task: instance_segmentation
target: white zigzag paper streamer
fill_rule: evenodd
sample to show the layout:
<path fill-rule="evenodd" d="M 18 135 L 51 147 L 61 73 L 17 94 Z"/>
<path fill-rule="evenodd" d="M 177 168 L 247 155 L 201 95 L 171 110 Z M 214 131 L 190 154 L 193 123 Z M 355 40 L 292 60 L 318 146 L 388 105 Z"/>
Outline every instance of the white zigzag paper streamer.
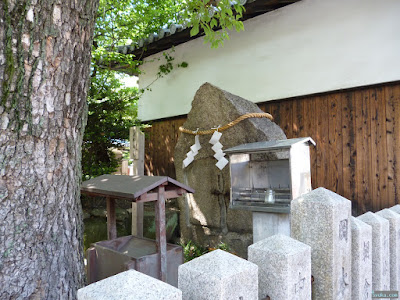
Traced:
<path fill-rule="evenodd" d="M 224 157 L 226 155 L 225 154 L 222 149 L 224 147 L 223 146 L 219 141 L 222 135 L 222 133 L 217 131 L 215 131 L 212 136 L 209 142 L 211 144 L 213 144 L 212 149 L 215 153 L 214 156 L 218 161 L 216 164 L 217 167 L 221 170 L 227 165 L 229 161 Z"/>
<path fill-rule="evenodd" d="M 183 160 L 183 164 L 184 168 L 185 168 L 193 162 L 194 158 L 198 153 L 198 152 L 201 148 L 201 146 L 199 141 L 199 137 L 197 134 L 195 137 L 195 144 L 193 144 L 190 148 L 191 150 L 186 154 L 186 158 Z"/>

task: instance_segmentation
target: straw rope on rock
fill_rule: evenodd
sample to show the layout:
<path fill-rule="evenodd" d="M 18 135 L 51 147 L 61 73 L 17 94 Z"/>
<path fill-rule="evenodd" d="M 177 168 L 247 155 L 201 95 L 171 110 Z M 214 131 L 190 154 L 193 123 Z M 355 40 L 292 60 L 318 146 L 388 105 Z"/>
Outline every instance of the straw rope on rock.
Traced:
<path fill-rule="evenodd" d="M 221 127 L 215 128 L 216 129 L 205 130 L 201 130 L 201 131 L 197 130 L 195 131 L 187 129 L 183 127 L 179 127 L 179 131 L 187 134 L 196 135 L 205 135 L 212 134 L 216 131 L 222 132 L 234 126 L 240 122 L 246 119 L 251 118 L 267 118 L 271 120 L 273 120 L 273 118 L 271 114 L 267 113 L 248 113 L 239 117 L 233 121 Z"/>

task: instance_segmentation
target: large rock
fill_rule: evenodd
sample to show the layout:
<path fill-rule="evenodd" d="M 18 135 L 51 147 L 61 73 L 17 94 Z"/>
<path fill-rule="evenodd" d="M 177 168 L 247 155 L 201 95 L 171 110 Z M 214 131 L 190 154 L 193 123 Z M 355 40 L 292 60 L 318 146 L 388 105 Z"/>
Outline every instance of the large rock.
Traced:
<path fill-rule="evenodd" d="M 194 242 L 204 246 L 216 246 L 215 243 L 224 242 L 231 246 L 233 250 L 243 257 L 247 257 L 247 248 L 251 243 L 251 238 L 239 244 L 237 238 L 231 239 L 239 234 L 244 234 L 248 235 L 252 233 L 252 217 L 250 212 L 229 209 L 230 178 L 228 165 L 221 171 L 214 165 L 218 161 L 213 157 L 214 153 L 209 142 L 211 135 L 203 135 L 199 137 L 202 147 L 192 163 L 185 169 L 182 163 L 195 140 L 193 135 L 182 133 L 179 138 L 176 146 L 174 156 L 177 180 L 186 184 L 195 189 L 195 194 L 179 199 L 181 234 L 183 241 L 193 240 Z M 208 83 L 204 83 L 197 92 L 192 103 L 192 108 L 183 127 L 192 130 L 207 130 L 213 127 L 222 126 L 247 113 L 259 113 L 263 112 L 254 103 L 220 89 Z M 250 118 L 223 132 L 220 141 L 225 149 L 241 144 L 262 141 L 286 139 L 284 132 L 280 127 L 268 119 L 264 118 Z"/>

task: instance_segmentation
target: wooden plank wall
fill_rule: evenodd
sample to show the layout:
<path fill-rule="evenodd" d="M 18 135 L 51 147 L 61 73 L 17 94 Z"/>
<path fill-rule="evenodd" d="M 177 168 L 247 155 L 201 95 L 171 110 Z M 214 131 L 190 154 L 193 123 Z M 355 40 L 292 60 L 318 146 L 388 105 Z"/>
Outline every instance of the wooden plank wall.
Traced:
<path fill-rule="evenodd" d="M 174 150 L 176 144 L 180 133 L 179 128 L 186 120 L 186 116 L 182 117 L 179 117 L 152 122 L 151 127 L 145 130 L 145 175 L 152 175 L 156 176 L 161 175 L 169 176 L 172 178 L 176 178 L 173 156 Z"/>
<path fill-rule="evenodd" d="M 323 94 L 263 103 L 259 105 L 261 109 L 272 114 L 276 123 L 283 128 L 288 138 L 311 136 L 316 142 L 318 146 L 311 150 L 312 180 L 313 189 L 321 186 L 339 193 L 353 202 L 353 214 L 357 215 L 369 211 L 376 211 L 399 203 L 400 175 L 400 82 Z M 175 171 L 173 163 L 173 150 L 178 138 L 178 128 L 185 122 L 185 117 L 177 118 L 154 122 L 146 138 L 146 174 L 175 176 Z"/>

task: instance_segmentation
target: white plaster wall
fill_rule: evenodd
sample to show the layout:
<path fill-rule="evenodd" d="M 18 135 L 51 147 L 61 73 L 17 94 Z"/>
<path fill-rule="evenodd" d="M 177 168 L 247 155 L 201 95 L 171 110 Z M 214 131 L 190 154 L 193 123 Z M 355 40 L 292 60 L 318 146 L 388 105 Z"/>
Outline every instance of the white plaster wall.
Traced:
<path fill-rule="evenodd" d="M 175 47 L 175 62 L 187 61 L 190 67 L 183 69 L 175 69 L 170 75 L 155 82 L 139 102 L 139 118 L 146 121 L 189 113 L 194 94 L 201 84 L 209 82 L 221 88 L 255 102 L 260 102 L 353 87 L 400 80 L 400 0 L 304 0 L 299 2 L 249 20 L 245 22 L 245 31 L 240 33 L 233 32 L 229 41 L 220 49 L 212 49 L 199 38 Z M 161 55 L 157 54 L 146 59 L 139 81 L 139 86 L 144 87 L 154 80 L 159 66 L 162 62 L 155 59 Z"/>

